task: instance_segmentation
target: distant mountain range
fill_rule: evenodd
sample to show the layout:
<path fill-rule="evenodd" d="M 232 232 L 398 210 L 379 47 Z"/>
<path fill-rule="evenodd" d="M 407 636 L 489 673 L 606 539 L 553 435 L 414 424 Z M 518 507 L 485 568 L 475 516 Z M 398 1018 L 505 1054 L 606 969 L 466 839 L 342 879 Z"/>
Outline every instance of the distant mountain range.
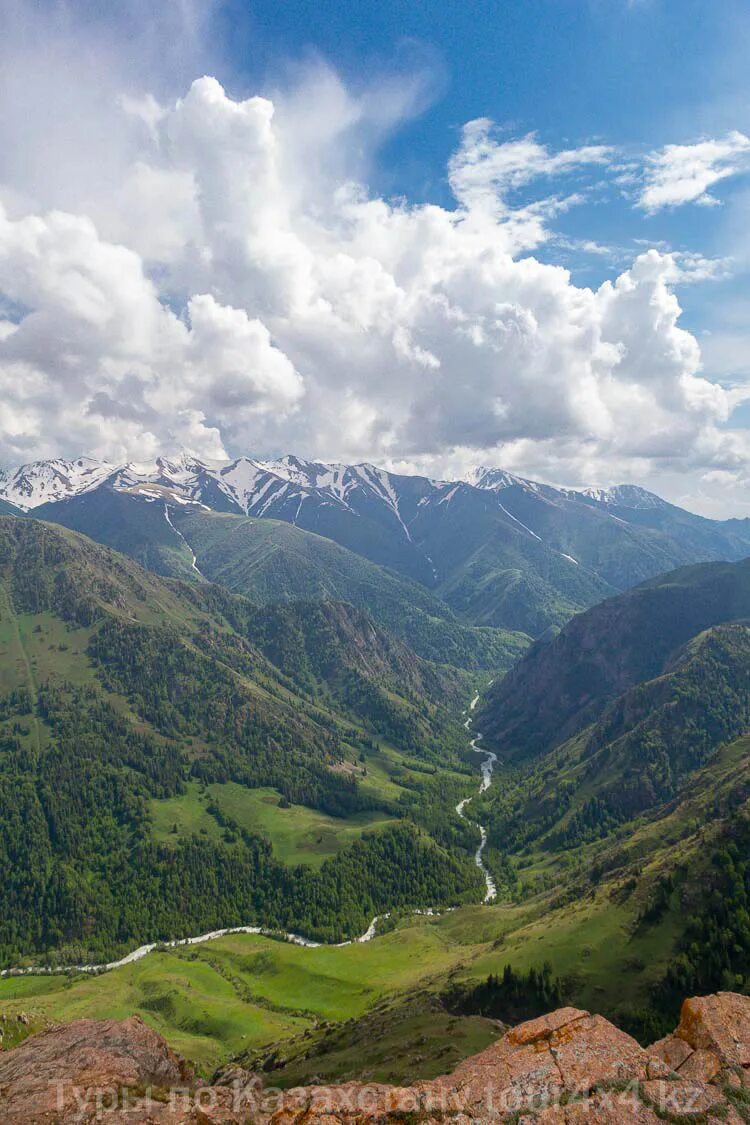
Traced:
<path fill-rule="evenodd" d="M 578 611 L 677 566 L 705 560 L 735 560 L 750 554 L 750 519 L 714 521 L 683 510 L 634 485 L 576 491 L 535 482 L 486 466 L 472 472 L 467 480 L 448 481 L 391 473 L 369 464 L 328 464 L 287 456 L 271 462 L 242 457 L 224 464 L 183 457 L 117 466 L 87 458 L 35 462 L 0 475 L 0 503 L 76 529 L 130 554 L 161 573 L 209 577 L 238 570 L 231 535 L 217 556 L 215 525 L 194 518 L 200 511 L 282 523 L 334 542 L 350 553 L 410 580 L 433 595 L 433 606 L 468 625 L 498 628 L 538 636 L 551 626 L 559 627 Z M 273 545 L 279 572 L 289 571 L 289 538 Z M 289 590 L 274 591 L 272 580 L 266 598 L 289 597 Z M 143 504 L 155 505 L 156 518 L 145 517 Z M 339 588 L 336 596 L 348 598 L 347 589 Z M 204 537 L 210 527 L 211 550 Z"/>

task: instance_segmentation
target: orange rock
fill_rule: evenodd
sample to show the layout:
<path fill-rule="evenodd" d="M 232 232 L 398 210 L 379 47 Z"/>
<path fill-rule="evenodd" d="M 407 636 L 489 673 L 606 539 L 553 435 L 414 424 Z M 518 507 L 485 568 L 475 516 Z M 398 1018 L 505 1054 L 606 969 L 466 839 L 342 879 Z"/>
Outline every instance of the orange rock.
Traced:
<path fill-rule="evenodd" d="M 553 1031 L 557 1031 L 564 1026 L 589 1015 L 586 1011 L 570 1007 L 566 1007 L 532 1020 L 523 1023 L 509 1030 L 504 1038 L 510 1043 L 516 1045 L 521 1045 L 543 1039 L 548 1039 Z"/>
<path fill-rule="evenodd" d="M 703 1083 L 677 1080 L 669 1081 L 647 1081 L 642 1087 L 644 1100 L 659 1113 L 681 1116 L 702 1115 L 712 1106 L 724 1101 L 716 1089 Z"/>
<path fill-rule="evenodd" d="M 529 1120 L 527 1125 L 622 1125 L 626 1123 L 633 1125 L 656 1125 L 662 1121 L 655 1112 L 634 1097 L 618 1099 L 595 1095 L 581 1101 L 565 1105 L 551 1107 Z"/>
<path fill-rule="evenodd" d="M 720 992 L 709 996 L 692 998 L 684 1001 L 681 1012 L 680 1022 L 675 1032 L 675 1036 L 682 1039 L 695 1049 L 707 1049 L 715 1052 L 724 1066 L 750 1066 L 750 998 L 734 993 Z"/>
<path fill-rule="evenodd" d="M 189 1086 L 193 1080 L 193 1070 L 169 1048 L 164 1040 L 135 1015 L 123 1021 L 80 1020 L 63 1027 L 50 1029 L 26 1040 L 13 1050 L 0 1054 L 0 1119 L 4 1125 L 34 1125 L 39 1122 L 74 1120 L 71 1114 L 77 1112 L 81 1121 L 100 1109 L 113 1111 L 122 1090 L 136 1087 L 177 1088 Z M 148 1120 L 144 1109 L 142 1120 Z"/>
<path fill-rule="evenodd" d="M 683 1064 L 677 1069 L 681 1079 L 705 1082 L 710 1082 L 722 1071 L 722 1061 L 715 1052 L 701 1048 L 691 1053 Z"/>
<path fill-rule="evenodd" d="M 656 1058 L 649 1054 L 647 1069 L 647 1079 L 661 1079 L 673 1077 L 674 1073 L 672 1068 L 660 1058 Z"/>
<path fill-rule="evenodd" d="M 728 1125 L 739 1125 L 740 1117 L 723 1095 L 722 1085 L 728 1077 L 738 1086 L 748 1079 L 742 1062 L 748 1055 L 750 1000 L 732 993 L 686 1001 L 677 1032 L 646 1050 L 603 1018 L 570 1007 L 518 1026 L 477 1056 L 465 1060 L 450 1074 L 407 1087 L 357 1083 L 299 1088 L 281 1093 L 262 1090 L 256 1076 L 240 1070 L 226 1070 L 215 1086 L 196 1086 L 189 1068 L 138 1017 L 120 1022 L 84 1020 L 34 1036 L 17 1048 L 0 1055 L 0 1122 L 4 1125 L 84 1125 L 105 1119 L 109 1125 L 282 1125 L 385 1125 L 414 1117 L 425 1125 L 481 1125 L 512 1120 L 539 1125 L 614 1125 L 621 1122 L 651 1125 L 668 1115 L 699 1118 L 715 1107 Z M 143 1086 L 165 1088 L 155 1101 L 143 1098 Z"/>
<path fill-rule="evenodd" d="M 562 1029 L 563 1037 L 558 1040 L 554 1036 L 550 1042 L 550 1049 L 560 1070 L 565 1088 L 571 1090 L 590 1088 L 597 1083 L 634 1080 L 648 1077 L 648 1055 L 635 1040 L 615 1027 L 601 1016 L 590 1016 L 570 1026 L 571 1035 L 565 1036 L 566 1027 Z"/>
<path fill-rule="evenodd" d="M 662 1059 L 671 1069 L 676 1071 L 693 1052 L 693 1048 L 683 1039 L 678 1038 L 673 1034 L 653 1043 L 648 1049 L 648 1053 Z"/>

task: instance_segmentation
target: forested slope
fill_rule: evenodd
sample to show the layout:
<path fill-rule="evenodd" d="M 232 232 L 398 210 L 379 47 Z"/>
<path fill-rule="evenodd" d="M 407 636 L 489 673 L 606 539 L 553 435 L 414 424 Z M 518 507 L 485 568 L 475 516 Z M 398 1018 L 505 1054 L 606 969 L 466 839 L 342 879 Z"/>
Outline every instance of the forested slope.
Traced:
<path fill-rule="evenodd" d="M 506 678 L 496 684 L 486 696 L 477 720 L 482 730 L 504 753 L 519 759 L 543 753 L 597 719 L 606 705 L 634 685 L 659 675 L 677 649 L 712 625 L 750 618 L 750 558 L 736 563 L 708 563 L 679 569 L 654 579 L 574 617 L 555 638 L 539 640 Z"/>
<path fill-rule="evenodd" d="M 461 622 L 445 602 L 420 583 L 357 554 L 332 540 L 280 520 L 214 512 L 195 504 L 177 505 L 168 494 L 161 500 L 108 488 L 41 506 L 38 517 L 59 523 L 129 555 L 158 574 L 215 582 L 262 605 L 285 601 L 344 601 L 366 612 L 374 621 L 401 638 L 422 657 L 468 670 L 506 670 L 530 643 L 526 634 Z"/>
<path fill-rule="evenodd" d="M 318 607 L 297 634 L 305 643 L 305 667 L 273 664 L 273 623 L 251 603 L 212 586 L 163 581 L 115 552 L 38 520 L 0 519 L 0 874 L 5 892 L 0 925 L 0 955 L 6 963 L 26 953 L 72 943 L 101 955 L 126 944 L 252 921 L 336 939 L 365 929 L 373 913 L 398 904 L 428 905 L 479 896 L 480 884 L 468 847 L 449 852 L 415 824 L 408 808 L 419 804 L 419 784 L 403 806 L 396 786 L 378 788 L 367 776 L 367 756 L 377 741 L 381 719 L 391 737 L 418 730 L 421 754 L 459 768 L 460 727 L 448 710 L 462 690 L 455 677 L 429 667 L 349 609 Z M 271 786 L 285 802 L 304 804 L 342 817 L 378 807 L 401 820 L 353 844 L 315 871 L 281 865 L 264 836 L 225 817 L 216 836 L 190 835 L 163 841 L 153 837 L 151 802 L 180 796 L 187 786 L 229 782 L 246 787 Z M 365 659 L 345 658 L 355 680 L 343 683 L 331 673 L 331 652 L 344 656 L 366 629 L 370 651 Z M 441 685 L 439 702 L 422 694 L 428 685 Z"/>

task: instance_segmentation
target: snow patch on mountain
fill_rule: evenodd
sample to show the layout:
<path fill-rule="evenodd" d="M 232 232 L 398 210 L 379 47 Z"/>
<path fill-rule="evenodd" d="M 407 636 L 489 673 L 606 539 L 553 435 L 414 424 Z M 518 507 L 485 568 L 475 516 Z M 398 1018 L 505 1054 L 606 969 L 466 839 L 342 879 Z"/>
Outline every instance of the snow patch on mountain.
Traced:
<path fill-rule="evenodd" d="M 514 514 L 510 497 L 524 494 L 538 503 L 563 506 L 572 502 L 600 507 L 616 518 L 609 509 L 640 509 L 668 507 L 667 503 L 647 490 L 634 485 L 620 485 L 610 488 L 560 489 L 523 478 L 503 469 L 481 466 L 468 472 L 465 481 L 444 481 L 394 474 L 366 462 L 349 466 L 342 463 L 311 461 L 288 454 L 277 459 L 256 459 L 245 455 L 225 462 L 204 460 L 187 453 L 173 457 L 116 465 L 83 456 L 73 460 L 57 459 L 32 463 L 0 473 L 0 497 L 27 512 L 44 503 L 61 501 L 95 489 L 105 482 L 114 488 L 176 503 L 201 503 L 211 508 L 240 512 L 257 517 L 282 518 L 296 521 L 307 500 L 380 520 L 393 518 L 406 539 L 411 541 L 410 527 L 418 511 L 428 504 L 449 505 L 467 486 L 498 496 L 498 507 L 514 523 L 536 539 L 541 538 L 526 522 L 525 511 Z M 515 491 L 501 502 L 499 496 L 510 489 Z"/>
<path fill-rule="evenodd" d="M 392 511 L 402 528 L 408 540 L 411 541 L 411 535 L 407 526 L 402 517 L 399 505 L 399 498 L 392 482 L 391 476 L 385 471 L 368 464 L 363 464 L 354 467 L 354 471 L 365 475 L 367 482 L 373 489 L 377 497 Z"/>
<path fill-rule="evenodd" d="M 498 505 L 501 511 L 517 524 L 537 541 L 543 542 L 542 538 L 535 532 L 520 520 L 511 512 L 500 503 Z"/>
<path fill-rule="evenodd" d="M 580 494 L 594 500 L 598 503 L 608 506 L 637 509 L 653 509 L 669 507 L 668 502 L 642 487 L 630 484 L 622 484 L 607 488 L 598 488 L 592 487 L 583 489 Z"/>
<path fill-rule="evenodd" d="M 536 483 L 515 475 L 505 470 L 483 466 L 479 466 L 469 470 L 465 478 L 466 482 L 473 486 L 478 488 L 497 491 L 514 486 L 519 486 L 536 490 Z"/>
<path fill-rule="evenodd" d="M 201 577 L 203 577 L 197 565 L 197 558 L 192 548 L 183 534 L 173 523 L 169 514 L 169 506 L 165 502 L 164 511 L 165 521 L 177 537 L 184 543 L 190 554 L 191 558 L 191 568 Z"/>
<path fill-rule="evenodd" d="M 449 504 L 452 499 L 455 495 L 459 488 L 458 484 L 449 488 L 448 491 L 443 494 L 437 502 L 438 505 Z"/>
<path fill-rule="evenodd" d="M 49 502 L 57 502 L 95 489 L 111 475 L 114 469 L 112 465 L 86 457 L 81 457 L 73 460 L 58 459 L 35 462 L 4 472 L 0 470 L 0 496 L 25 512 Z"/>

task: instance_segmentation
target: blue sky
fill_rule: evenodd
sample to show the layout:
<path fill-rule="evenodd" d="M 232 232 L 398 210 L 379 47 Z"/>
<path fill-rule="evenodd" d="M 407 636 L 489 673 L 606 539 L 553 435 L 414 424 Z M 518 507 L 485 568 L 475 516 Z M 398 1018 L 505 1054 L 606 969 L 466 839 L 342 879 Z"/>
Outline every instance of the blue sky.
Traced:
<path fill-rule="evenodd" d="M 301 61 L 317 56 L 329 61 L 354 86 L 379 74 L 425 75 L 424 108 L 402 124 L 381 147 L 370 177 L 374 190 L 419 201 L 451 204 L 445 169 L 461 124 L 477 117 L 490 117 L 510 136 L 536 131 L 541 141 L 559 148 L 595 140 L 637 153 L 750 127 L 750 6 L 741 0 L 524 0 L 413 3 L 408 0 L 301 2 L 290 0 L 284 3 L 231 3 L 221 10 L 227 76 L 239 93 L 275 85 Z M 567 215 L 559 228 L 573 237 L 628 247 L 638 238 L 715 256 L 731 255 L 734 243 L 733 215 L 725 210 L 743 191 L 741 176 L 721 187 L 722 208 L 679 208 L 648 217 L 636 212 L 615 191 Z M 720 322 L 725 286 L 708 293 L 691 293 L 684 298 L 689 324 L 698 331 Z M 589 284 L 606 275 L 608 266 L 595 258 L 566 258 Z"/>
<path fill-rule="evenodd" d="M 0 336 L 0 459 L 11 462 L 54 452 L 88 451 L 123 459 L 187 445 L 207 455 L 297 453 L 373 461 L 445 475 L 486 459 L 532 476 L 575 485 L 634 479 L 706 513 L 750 512 L 750 332 L 747 313 L 750 296 L 750 7 L 739 0 L 521 0 L 455 3 L 167 0 L 156 6 L 143 0 L 8 0 L 0 91 Z"/>
<path fill-rule="evenodd" d="M 490 117 L 510 136 L 536 132 L 542 142 L 558 147 L 597 141 L 637 153 L 750 127 L 750 6 L 740 0 L 515 0 L 417 3 L 404 0 L 290 3 L 233 3 L 223 9 L 222 22 L 227 31 L 227 77 L 240 94 L 260 86 L 274 88 L 285 68 L 316 54 L 330 62 L 355 86 L 380 74 L 425 74 L 425 108 L 403 123 L 381 148 L 371 178 L 375 190 L 425 202 L 451 203 L 444 170 L 462 124 L 476 117 Z M 613 191 L 587 208 L 573 210 L 559 226 L 570 235 L 626 245 L 639 238 L 722 256 L 732 252 L 733 233 L 722 209 L 680 208 L 651 217 L 637 213 Z M 725 205 L 743 190 L 740 178 L 723 186 L 720 196 Z M 600 262 L 584 264 L 594 274 L 606 272 Z"/>

